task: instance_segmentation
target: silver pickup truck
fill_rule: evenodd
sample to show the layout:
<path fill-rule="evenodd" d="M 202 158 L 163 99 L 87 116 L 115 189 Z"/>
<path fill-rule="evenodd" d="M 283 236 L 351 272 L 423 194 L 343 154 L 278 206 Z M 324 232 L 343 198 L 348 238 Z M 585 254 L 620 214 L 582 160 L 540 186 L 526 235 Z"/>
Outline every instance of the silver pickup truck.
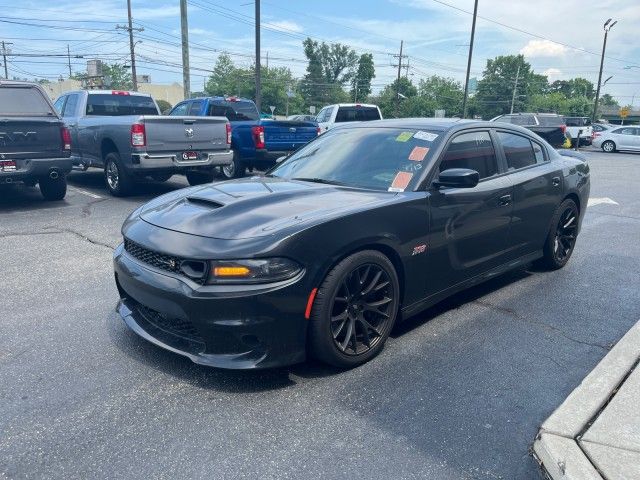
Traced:
<path fill-rule="evenodd" d="M 53 104 L 62 117 L 72 136 L 72 155 L 74 164 L 83 168 L 96 167 L 104 169 L 105 184 L 112 195 L 121 196 L 131 193 L 138 181 L 148 178 L 164 182 L 174 174 L 185 174 L 191 185 L 212 182 L 215 167 L 231 164 L 233 153 L 230 149 L 231 135 L 230 125 L 226 117 L 161 116 L 156 103 L 150 95 L 137 92 L 93 90 L 66 92 Z"/>

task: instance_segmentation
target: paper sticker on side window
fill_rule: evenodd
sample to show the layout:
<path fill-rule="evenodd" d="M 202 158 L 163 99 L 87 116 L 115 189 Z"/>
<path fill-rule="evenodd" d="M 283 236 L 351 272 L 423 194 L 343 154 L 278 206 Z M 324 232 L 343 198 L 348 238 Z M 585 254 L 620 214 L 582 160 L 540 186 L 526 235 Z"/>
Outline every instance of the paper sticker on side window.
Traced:
<path fill-rule="evenodd" d="M 438 136 L 438 135 L 433 133 L 422 131 L 417 131 L 413 136 L 413 138 L 420 140 L 428 141 L 431 142 L 435 140 Z"/>
<path fill-rule="evenodd" d="M 398 172 L 395 177 L 391 185 L 388 189 L 388 191 L 393 192 L 403 192 L 406 188 L 411 180 L 414 174 L 407 172 Z"/>

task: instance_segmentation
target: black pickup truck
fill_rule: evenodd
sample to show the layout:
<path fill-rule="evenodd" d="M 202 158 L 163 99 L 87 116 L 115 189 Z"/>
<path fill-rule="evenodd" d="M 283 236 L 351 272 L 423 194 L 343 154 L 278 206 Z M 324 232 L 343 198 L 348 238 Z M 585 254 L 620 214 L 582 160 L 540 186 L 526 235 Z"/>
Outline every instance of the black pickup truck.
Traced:
<path fill-rule="evenodd" d="M 0 185 L 20 182 L 30 186 L 38 184 L 43 197 L 48 200 L 61 200 L 66 196 L 66 174 L 72 169 L 71 150 L 71 137 L 44 90 L 36 84 L 21 82 L 0 80 Z"/>
<path fill-rule="evenodd" d="M 534 132 L 545 140 L 556 149 L 562 147 L 567 139 L 566 134 L 566 125 L 565 118 L 560 115 L 552 113 L 515 113 L 502 115 L 494 118 L 490 121 L 510 123 L 521 126 Z"/>

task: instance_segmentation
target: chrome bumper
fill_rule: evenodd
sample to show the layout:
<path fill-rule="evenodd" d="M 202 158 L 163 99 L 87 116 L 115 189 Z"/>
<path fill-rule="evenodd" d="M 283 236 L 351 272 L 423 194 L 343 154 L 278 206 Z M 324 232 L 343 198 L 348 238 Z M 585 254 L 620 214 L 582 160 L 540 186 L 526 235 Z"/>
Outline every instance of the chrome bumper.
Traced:
<path fill-rule="evenodd" d="M 132 154 L 132 167 L 135 169 L 153 169 L 191 167 L 214 166 L 222 166 L 231 164 L 233 157 L 233 150 L 227 150 L 229 151 L 208 153 L 206 157 L 196 160 L 184 160 L 179 156 L 174 154 L 168 155 L 164 154 L 156 155 L 146 153 Z"/>

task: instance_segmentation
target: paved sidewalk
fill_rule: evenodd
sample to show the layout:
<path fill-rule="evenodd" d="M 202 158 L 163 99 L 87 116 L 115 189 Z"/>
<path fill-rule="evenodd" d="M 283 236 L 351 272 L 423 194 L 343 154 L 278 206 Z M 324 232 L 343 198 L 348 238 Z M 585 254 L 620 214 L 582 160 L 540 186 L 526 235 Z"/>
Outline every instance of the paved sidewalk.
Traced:
<path fill-rule="evenodd" d="M 543 424 L 534 442 L 534 454 L 544 469 L 552 479 L 581 480 L 640 480 L 640 320 L 616 345 L 552 415 Z"/>

